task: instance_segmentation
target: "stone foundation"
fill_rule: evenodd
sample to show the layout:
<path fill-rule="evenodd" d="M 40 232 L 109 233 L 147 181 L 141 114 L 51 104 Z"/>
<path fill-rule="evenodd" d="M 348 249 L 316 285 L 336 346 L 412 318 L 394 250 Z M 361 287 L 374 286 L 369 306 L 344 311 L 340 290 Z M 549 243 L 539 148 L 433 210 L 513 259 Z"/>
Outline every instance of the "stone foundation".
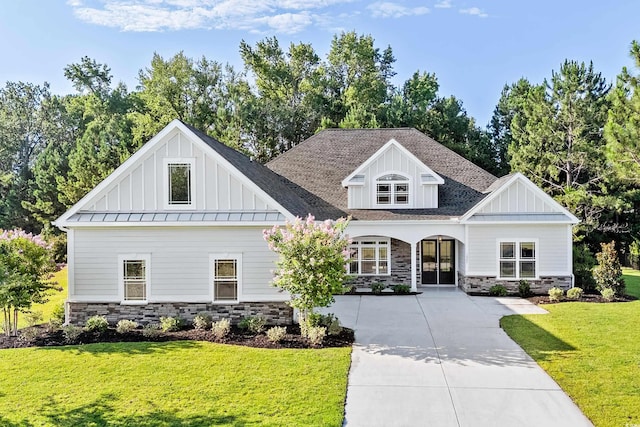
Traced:
<path fill-rule="evenodd" d="M 390 275 L 372 276 L 352 276 L 347 283 L 348 286 L 355 286 L 358 288 L 370 288 L 373 283 L 382 283 L 386 285 L 393 285 L 400 284 L 411 285 L 411 249 L 408 243 L 395 239 L 391 239 L 390 245 L 391 257 Z M 420 271 L 418 271 L 417 279 L 420 284 Z"/>
<path fill-rule="evenodd" d="M 151 303 L 144 305 L 122 305 L 118 303 L 98 303 L 66 302 L 66 308 L 67 322 L 78 325 L 84 324 L 88 318 L 97 315 L 105 316 L 111 325 L 123 319 L 133 320 L 142 324 L 155 323 L 159 322 L 160 317 L 179 317 L 188 321 L 192 321 L 196 314 L 203 312 L 210 314 L 215 322 L 224 318 L 230 319 L 232 324 L 236 324 L 243 318 L 249 316 L 263 316 L 269 325 L 288 325 L 293 323 L 293 309 L 283 302 L 251 302 L 235 304 L 187 303 L 182 302 L 170 303 Z"/>
<path fill-rule="evenodd" d="M 519 280 L 500 280 L 495 277 L 485 276 L 464 276 L 458 272 L 458 286 L 467 293 L 474 294 L 488 294 L 491 287 L 495 285 L 503 285 L 510 294 L 518 294 Z M 571 276 L 542 276 L 537 280 L 528 280 L 532 294 L 547 294 L 549 289 L 553 287 L 557 287 L 567 291 L 571 286 L 572 280 Z"/>

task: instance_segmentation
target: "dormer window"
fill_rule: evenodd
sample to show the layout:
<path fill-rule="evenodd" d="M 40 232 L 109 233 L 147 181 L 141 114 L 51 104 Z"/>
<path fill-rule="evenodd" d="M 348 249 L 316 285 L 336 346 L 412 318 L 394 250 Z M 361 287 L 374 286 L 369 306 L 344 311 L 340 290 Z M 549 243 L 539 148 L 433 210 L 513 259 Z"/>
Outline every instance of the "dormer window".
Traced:
<path fill-rule="evenodd" d="M 397 174 L 387 174 L 376 179 L 376 203 L 379 205 L 409 205 L 409 179 L 403 175 Z"/>
<path fill-rule="evenodd" d="M 194 177 L 195 159 L 165 159 L 165 209 L 184 209 L 193 207 L 194 203 Z"/>

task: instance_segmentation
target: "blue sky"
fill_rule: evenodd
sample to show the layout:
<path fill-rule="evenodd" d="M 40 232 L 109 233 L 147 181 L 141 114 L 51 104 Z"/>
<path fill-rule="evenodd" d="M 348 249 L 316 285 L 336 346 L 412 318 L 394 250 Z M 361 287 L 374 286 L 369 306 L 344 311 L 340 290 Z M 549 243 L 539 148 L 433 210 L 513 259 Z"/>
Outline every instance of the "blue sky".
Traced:
<path fill-rule="evenodd" d="M 371 34 L 381 49 L 391 44 L 396 58 L 396 83 L 400 84 L 418 70 L 435 73 L 440 81 L 440 95 L 454 95 L 463 101 L 466 109 L 483 126 L 488 122 L 504 84 L 524 77 L 539 83 L 566 59 L 593 61 L 596 69 L 612 82 L 623 66 L 632 66 L 628 55 L 630 42 L 640 39 L 640 0 L 591 1 L 563 0 L 520 1 L 516 0 L 381 0 L 58 0 L 19 0 L 3 2 L 0 12 L 0 83 L 7 81 L 49 82 L 54 93 L 69 93 L 73 90 L 62 74 L 64 67 L 86 55 L 110 66 L 115 77 L 134 89 L 139 70 L 149 65 L 154 51 L 167 58 L 182 50 L 190 57 L 202 57 L 242 67 L 237 47 L 242 39 L 252 44 L 265 37 L 275 35 L 284 46 L 291 42 L 310 42 L 321 56 L 326 56 L 333 34 L 353 30 L 361 34 Z"/>

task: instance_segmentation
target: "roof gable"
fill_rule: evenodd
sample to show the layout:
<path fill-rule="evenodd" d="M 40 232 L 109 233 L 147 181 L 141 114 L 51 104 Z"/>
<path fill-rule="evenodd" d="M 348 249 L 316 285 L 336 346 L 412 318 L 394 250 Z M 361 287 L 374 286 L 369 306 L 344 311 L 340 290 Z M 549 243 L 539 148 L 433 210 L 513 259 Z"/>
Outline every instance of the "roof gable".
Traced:
<path fill-rule="evenodd" d="M 347 187 L 354 182 L 359 183 L 359 176 L 364 175 L 373 164 L 381 160 L 387 160 L 386 171 L 407 173 L 412 166 L 418 168 L 420 172 L 430 184 L 443 184 L 444 180 L 436 173 L 426 165 L 412 153 L 393 138 L 391 139 L 367 159 L 342 181 L 342 186 Z"/>
<path fill-rule="evenodd" d="M 462 222 L 498 222 L 513 221 L 571 223 L 575 224 L 580 221 L 575 216 L 522 174 L 518 172 L 504 177 L 498 180 L 487 189 L 488 195 L 461 218 Z"/>

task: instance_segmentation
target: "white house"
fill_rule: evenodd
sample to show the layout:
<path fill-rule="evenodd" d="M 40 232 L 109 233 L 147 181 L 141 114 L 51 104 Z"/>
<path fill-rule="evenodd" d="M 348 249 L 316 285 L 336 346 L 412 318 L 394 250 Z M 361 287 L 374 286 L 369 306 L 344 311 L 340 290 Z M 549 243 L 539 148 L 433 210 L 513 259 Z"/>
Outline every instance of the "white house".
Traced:
<path fill-rule="evenodd" d="M 202 311 L 237 321 L 243 316 L 261 314 L 272 323 L 289 323 L 292 313 L 286 303 L 289 295 L 270 285 L 276 256 L 268 248 L 261 230 L 310 213 L 320 220 L 352 216 L 347 232 L 353 240 L 353 257 L 348 266 L 356 286 L 367 286 L 372 283 L 409 284 L 415 290 L 420 286 L 456 285 L 468 292 L 486 293 L 491 285 L 500 283 L 513 290 L 521 279 L 529 281 L 533 290 L 544 291 L 553 285 L 568 289 L 572 283 L 572 227 L 579 220 L 518 172 L 498 179 L 415 129 L 324 130 L 264 166 L 176 119 L 54 223 L 68 234 L 69 290 L 66 320 L 79 324 L 92 315 L 105 314 L 112 322 L 122 318 L 152 321 L 171 315 L 189 318 Z"/>

